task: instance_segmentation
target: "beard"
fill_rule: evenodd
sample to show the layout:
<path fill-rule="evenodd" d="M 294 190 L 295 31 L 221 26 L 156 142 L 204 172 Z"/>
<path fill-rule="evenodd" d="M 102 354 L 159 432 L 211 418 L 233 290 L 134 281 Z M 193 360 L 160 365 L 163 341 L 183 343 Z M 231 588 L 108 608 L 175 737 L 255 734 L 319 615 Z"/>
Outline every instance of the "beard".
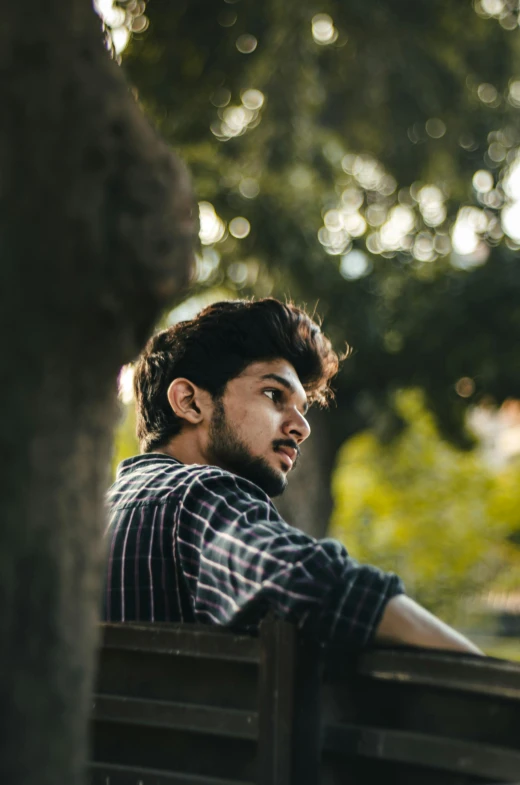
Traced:
<path fill-rule="evenodd" d="M 214 411 L 209 431 L 209 450 L 213 463 L 235 474 L 256 484 L 271 498 L 282 494 L 287 486 L 287 479 L 282 471 L 276 471 L 264 458 L 252 455 L 248 446 L 236 434 L 226 416 L 224 406 L 221 400 L 216 399 Z M 298 448 L 292 440 L 278 440 L 273 443 L 273 448 L 285 444 Z"/>

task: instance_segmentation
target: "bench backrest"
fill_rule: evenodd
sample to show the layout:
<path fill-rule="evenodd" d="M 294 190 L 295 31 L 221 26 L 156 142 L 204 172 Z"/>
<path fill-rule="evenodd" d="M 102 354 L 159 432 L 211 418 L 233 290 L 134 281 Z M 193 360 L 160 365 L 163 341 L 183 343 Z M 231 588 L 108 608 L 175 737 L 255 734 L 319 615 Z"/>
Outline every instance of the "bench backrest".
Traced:
<path fill-rule="evenodd" d="M 356 657 L 341 648 L 324 653 L 298 639 L 295 628 L 283 622 L 266 621 L 258 638 L 192 625 L 105 625 L 92 713 L 92 759 L 89 779 L 93 785 L 291 785 L 368 785 L 384 783 L 399 785 L 464 785 L 484 783 L 520 782 L 520 666 L 504 661 L 413 650 L 372 650 Z"/>

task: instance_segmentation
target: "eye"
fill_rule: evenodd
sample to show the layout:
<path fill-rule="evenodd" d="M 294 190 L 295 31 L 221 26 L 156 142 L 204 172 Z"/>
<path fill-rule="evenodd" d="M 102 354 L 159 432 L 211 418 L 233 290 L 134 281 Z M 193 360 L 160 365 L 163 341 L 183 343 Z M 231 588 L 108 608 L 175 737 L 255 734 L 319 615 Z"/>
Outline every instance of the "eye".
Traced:
<path fill-rule="evenodd" d="M 272 388 L 270 389 L 264 390 L 264 394 L 271 398 L 274 403 L 280 403 L 283 398 L 283 393 L 280 389 Z"/>

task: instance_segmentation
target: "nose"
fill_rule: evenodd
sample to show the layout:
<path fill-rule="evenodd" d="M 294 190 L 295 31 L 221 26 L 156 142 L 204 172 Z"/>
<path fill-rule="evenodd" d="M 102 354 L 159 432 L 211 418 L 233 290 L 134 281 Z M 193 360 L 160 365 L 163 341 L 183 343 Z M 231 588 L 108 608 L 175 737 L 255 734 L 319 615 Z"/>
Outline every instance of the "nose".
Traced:
<path fill-rule="evenodd" d="M 310 426 L 306 418 L 298 409 L 294 408 L 289 419 L 287 421 L 284 428 L 284 432 L 295 440 L 299 445 L 308 438 L 311 432 Z"/>

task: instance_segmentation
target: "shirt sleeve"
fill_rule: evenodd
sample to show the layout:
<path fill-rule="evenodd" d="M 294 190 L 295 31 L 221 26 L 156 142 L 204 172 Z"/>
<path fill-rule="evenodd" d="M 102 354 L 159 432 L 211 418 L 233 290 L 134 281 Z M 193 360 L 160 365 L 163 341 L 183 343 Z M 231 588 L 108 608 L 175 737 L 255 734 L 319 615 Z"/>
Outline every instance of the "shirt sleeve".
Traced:
<path fill-rule="evenodd" d="M 255 629 L 268 612 L 296 624 L 304 634 L 321 643 L 342 643 L 358 648 L 370 643 L 388 601 L 405 590 L 398 576 L 358 562 L 350 557 L 342 544 L 334 539 L 317 540 L 286 524 L 266 495 L 252 483 L 229 473 L 209 469 L 206 475 L 202 474 L 191 483 L 179 505 L 176 535 L 180 566 L 192 599 L 195 620 L 246 629 Z"/>

